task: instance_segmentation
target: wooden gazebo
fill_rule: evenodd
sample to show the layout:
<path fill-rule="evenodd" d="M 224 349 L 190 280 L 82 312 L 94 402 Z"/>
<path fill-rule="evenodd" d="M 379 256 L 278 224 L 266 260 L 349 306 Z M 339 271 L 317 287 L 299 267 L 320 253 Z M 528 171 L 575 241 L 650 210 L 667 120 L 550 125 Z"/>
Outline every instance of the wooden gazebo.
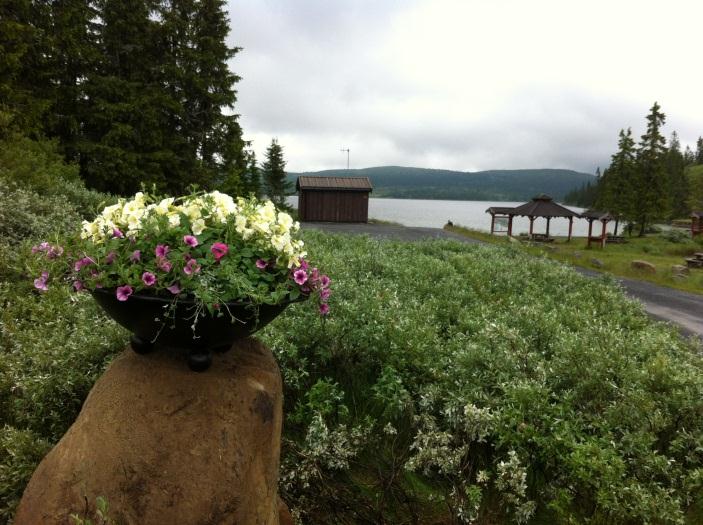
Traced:
<path fill-rule="evenodd" d="M 703 233 L 703 211 L 693 211 L 691 214 L 691 234 L 693 238 Z"/>
<path fill-rule="evenodd" d="M 614 216 L 607 212 L 603 212 L 594 210 L 588 210 L 581 214 L 581 218 L 587 220 L 589 225 L 588 230 L 587 247 L 590 247 L 592 242 L 596 242 L 603 248 L 605 247 L 607 236 L 607 225 L 609 221 L 616 220 Z M 593 235 L 593 223 L 597 221 L 601 222 L 602 226 L 600 235 Z"/>
<path fill-rule="evenodd" d="M 581 216 L 579 214 L 553 201 L 551 197 L 544 194 L 540 194 L 528 202 L 515 208 L 495 207 L 491 207 L 486 210 L 492 217 L 492 222 L 491 233 L 494 233 L 495 218 L 508 218 L 508 236 L 512 236 L 512 225 L 514 216 L 527 216 L 530 222 L 529 231 L 530 239 L 542 238 L 548 240 L 550 239 L 549 234 L 550 224 L 551 218 L 567 218 L 569 222 L 568 241 L 572 238 L 573 219 Z M 545 234 L 539 236 L 533 232 L 534 220 L 537 218 L 546 218 L 546 230 Z"/>

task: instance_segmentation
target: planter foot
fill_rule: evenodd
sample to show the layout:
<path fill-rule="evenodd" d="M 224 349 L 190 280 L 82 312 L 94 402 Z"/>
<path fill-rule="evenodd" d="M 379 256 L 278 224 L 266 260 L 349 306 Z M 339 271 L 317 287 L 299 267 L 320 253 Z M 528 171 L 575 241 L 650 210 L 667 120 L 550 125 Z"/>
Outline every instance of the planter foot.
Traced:
<path fill-rule="evenodd" d="M 188 365 L 191 370 L 197 372 L 202 372 L 208 369 L 212 362 L 212 355 L 211 351 L 202 349 L 198 349 L 189 351 L 188 358 Z"/>
<path fill-rule="evenodd" d="M 224 353 L 228 351 L 232 348 L 232 344 L 226 344 L 224 345 L 218 346 L 213 348 L 212 351 L 215 353 Z"/>
<path fill-rule="evenodd" d="M 130 339 L 130 343 L 131 347 L 135 353 L 142 354 L 146 354 L 150 352 L 154 349 L 154 345 L 149 341 L 143 339 L 136 335 L 132 335 Z"/>

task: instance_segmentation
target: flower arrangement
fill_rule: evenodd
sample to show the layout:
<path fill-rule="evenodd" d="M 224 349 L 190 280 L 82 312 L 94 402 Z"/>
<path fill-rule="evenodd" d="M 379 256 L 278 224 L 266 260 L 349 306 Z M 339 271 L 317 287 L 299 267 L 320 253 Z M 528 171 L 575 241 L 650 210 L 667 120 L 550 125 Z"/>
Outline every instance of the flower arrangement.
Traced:
<path fill-rule="evenodd" d="M 141 192 L 129 200 L 121 199 L 115 204 L 104 208 L 93 222 L 84 221 L 80 234 L 63 246 L 45 242 L 31 248 L 37 256 L 34 269 L 38 275 L 34 281 L 35 289 L 48 291 L 50 280 L 58 278 L 76 291 L 113 290 L 118 301 L 128 301 L 135 293 L 195 301 L 202 311 L 206 310 L 212 315 L 221 315 L 220 305 L 235 301 L 255 305 L 276 304 L 314 297 L 321 315 L 329 313 L 330 279 L 308 264 L 302 240 L 295 237 L 300 225 L 287 213 L 277 210 L 271 201 L 237 198 L 215 191 L 210 193 L 160 199 Z"/>

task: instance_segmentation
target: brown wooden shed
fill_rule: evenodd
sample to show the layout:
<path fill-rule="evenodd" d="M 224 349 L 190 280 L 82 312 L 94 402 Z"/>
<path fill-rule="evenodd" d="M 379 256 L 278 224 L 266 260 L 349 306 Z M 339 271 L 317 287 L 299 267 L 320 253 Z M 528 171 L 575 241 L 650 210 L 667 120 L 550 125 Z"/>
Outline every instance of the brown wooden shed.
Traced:
<path fill-rule="evenodd" d="M 339 222 L 368 222 L 368 213 L 369 193 L 373 190 L 369 177 L 339 177 L 299 176 L 296 183 L 296 188 L 299 194 L 298 209 L 300 221 Z"/>

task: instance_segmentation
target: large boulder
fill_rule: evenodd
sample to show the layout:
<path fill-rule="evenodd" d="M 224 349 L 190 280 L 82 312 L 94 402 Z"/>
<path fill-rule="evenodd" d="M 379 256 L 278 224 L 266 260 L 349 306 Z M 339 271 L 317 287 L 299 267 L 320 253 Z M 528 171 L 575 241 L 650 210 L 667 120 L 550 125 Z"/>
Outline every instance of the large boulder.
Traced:
<path fill-rule="evenodd" d="M 653 274 L 656 273 L 656 266 L 648 261 L 642 260 L 632 260 L 631 263 L 631 267 L 634 269 Z"/>
<path fill-rule="evenodd" d="M 94 519 L 96 500 L 102 496 L 109 504 L 109 515 L 116 524 L 145 525 L 186 524 L 279 524 L 279 502 L 277 490 L 282 412 L 281 375 L 270 351 L 253 338 L 238 342 L 228 353 L 216 355 L 212 367 L 203 374 L 189 371 L 183 355 L 162 349 L 145 356 L 126 351 L 113 362 L 91 391 L 77 420 L 35 471 L 21 501 L 14 521 L 14 525 L 69 524 L 71 513 Z"/>

